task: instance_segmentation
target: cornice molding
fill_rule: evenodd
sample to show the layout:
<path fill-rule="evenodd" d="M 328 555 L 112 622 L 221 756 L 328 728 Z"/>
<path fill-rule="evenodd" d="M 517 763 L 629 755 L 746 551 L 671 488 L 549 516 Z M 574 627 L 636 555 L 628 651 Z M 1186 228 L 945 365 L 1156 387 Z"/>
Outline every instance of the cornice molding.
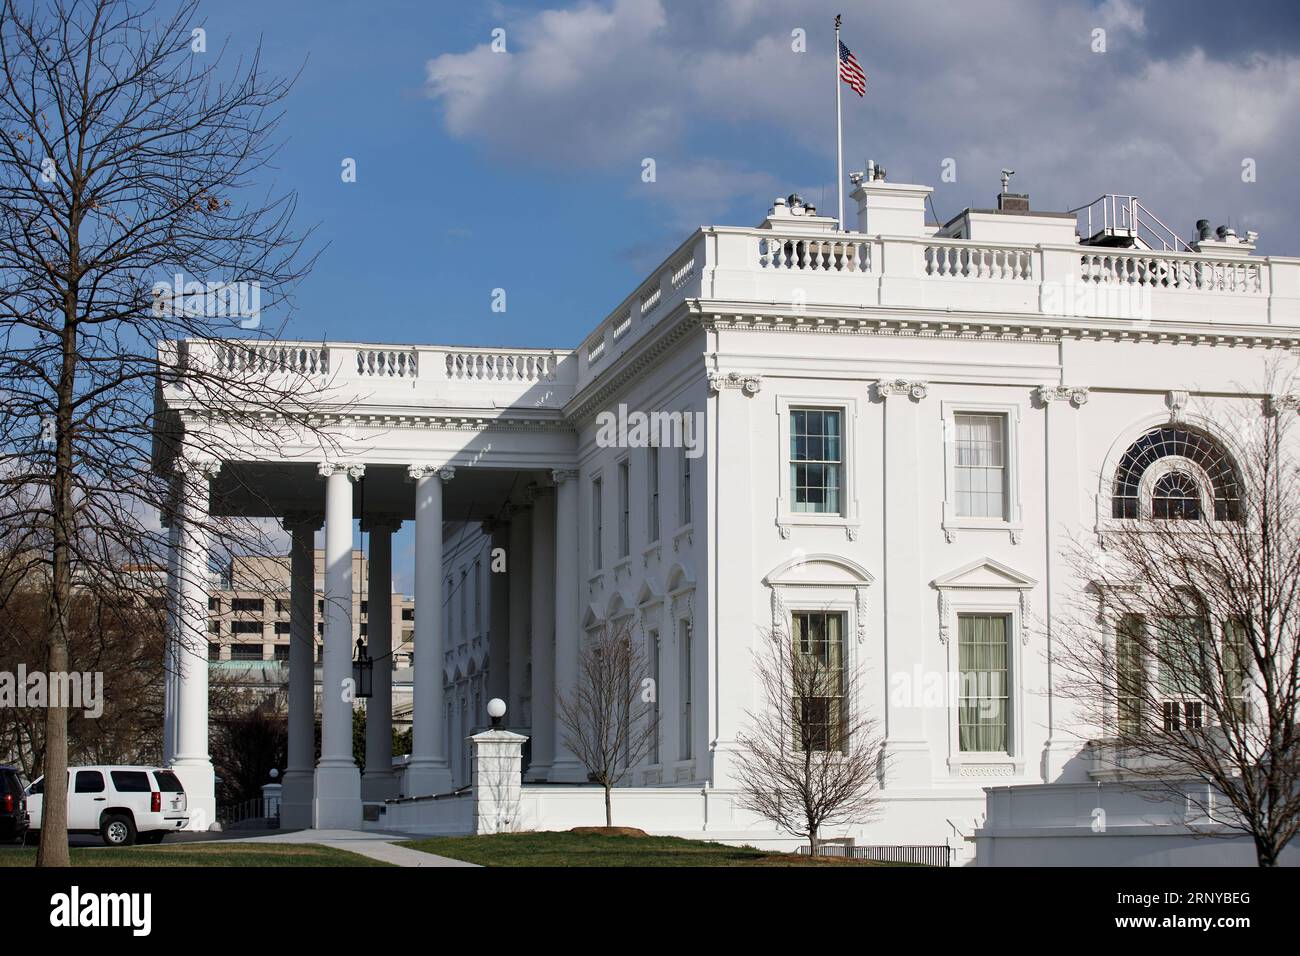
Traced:
<path fill-rule="evenodd" d="M 1106 340 L 1213 346 L 1282 348 L 1293 349 L 1300 347 L 1300 330 L 1281 334 L 1277 329 L 1256 325 L 1235 327 L 1143 324 L 1105 324 L 1101 318 L 1088 325 L 1064 323 L 1058 317 L 971 313 L 945 313 L 941 316 L 920 309 L 910 314 L 897 308 L 863 311 L 857 315 L 844 315 L 849 306 L 807 307 L 802 315 L 756 312 L 755 303 L 707 301 L 698 306 L 709 314 L 702 322 L 706 330 L 754 330 L 833 334 L 893 335 L 906 337 L 1009 340 L 1056 342 L 1063 340 Z"/>

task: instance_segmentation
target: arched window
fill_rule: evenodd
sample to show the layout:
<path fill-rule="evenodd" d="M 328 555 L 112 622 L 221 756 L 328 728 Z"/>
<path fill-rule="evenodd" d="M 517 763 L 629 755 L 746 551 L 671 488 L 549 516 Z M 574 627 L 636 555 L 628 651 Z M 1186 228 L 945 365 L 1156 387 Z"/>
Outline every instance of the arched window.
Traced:
<path fill-rule="evenodd" d="M 1167 425 L 1150 430 L 1128 448 L 1116 469 L 1112 495 L 1112 516 L 1116 518 L 1197 519 L 1213 514 L 1215 520 L 1237 520 L 1240 511 L 1239 484 L 1234 463 L 1218 443 L 1204 434 L 1182 425 Z"/>
<path fill-rule="evenodd" d="M 1170 471 L 1160 477 L 1155 484 L 1151 495 L 1152 517 L 1156 519 L 1177 519 L 1196 520 L 1201 517 L 1201 492 L 1194 478 L 1182 471 Z"/>

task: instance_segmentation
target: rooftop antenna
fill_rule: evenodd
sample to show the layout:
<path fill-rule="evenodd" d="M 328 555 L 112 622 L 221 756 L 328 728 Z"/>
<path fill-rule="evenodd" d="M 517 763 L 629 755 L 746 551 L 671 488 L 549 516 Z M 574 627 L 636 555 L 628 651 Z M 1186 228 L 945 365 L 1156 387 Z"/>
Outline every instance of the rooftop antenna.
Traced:
<path fill-rule="evenodd" d="M 1008 192 L 1010 181 L 1010 177 L 1016 174 L 1014 170 L 1003 168 L 1001 171 L 1001 192 L 1005 194 Z"/>

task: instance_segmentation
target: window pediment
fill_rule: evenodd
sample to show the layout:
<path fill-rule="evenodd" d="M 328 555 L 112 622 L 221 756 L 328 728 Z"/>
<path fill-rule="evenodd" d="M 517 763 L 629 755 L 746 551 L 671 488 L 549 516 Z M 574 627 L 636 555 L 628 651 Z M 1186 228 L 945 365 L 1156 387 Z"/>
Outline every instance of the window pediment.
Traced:
<path fill-rule="evenodd" d="M 991 558 L 982 558 L 961 567 L 932 581 L 934 588 L 943 589 L 974 588 L 986 589 L 990 588 L 1031 589 L 1037 585 L 1037 581 Z"/>

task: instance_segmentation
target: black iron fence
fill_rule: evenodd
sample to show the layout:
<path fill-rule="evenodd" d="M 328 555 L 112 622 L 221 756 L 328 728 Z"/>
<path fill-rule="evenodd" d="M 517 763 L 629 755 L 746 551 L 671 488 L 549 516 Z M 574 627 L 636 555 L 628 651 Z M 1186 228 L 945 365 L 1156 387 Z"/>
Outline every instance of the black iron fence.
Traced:
<path fill-rule="evenodd" d="M 951 866 L 953 849 L 945 845 L 869 845 L 865 846 L 828 843 L 818 845 L 817 856 L 849 858 L 881 862 L 943 867 Z M 808 855 L 808 846 L 799 846 L 799 854 Z"/>

